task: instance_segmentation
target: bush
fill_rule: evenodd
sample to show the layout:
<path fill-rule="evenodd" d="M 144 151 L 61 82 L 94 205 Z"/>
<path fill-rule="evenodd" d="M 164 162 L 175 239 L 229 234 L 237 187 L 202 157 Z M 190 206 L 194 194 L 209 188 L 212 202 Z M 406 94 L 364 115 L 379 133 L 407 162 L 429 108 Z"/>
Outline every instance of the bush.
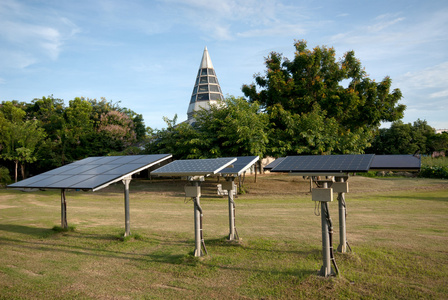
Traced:
<path fill-rule="evenodd" d="M 448 179 L 448 167 L 446 166 L 422 166 L 421 169 L 419 176 L 422 177 L 429 178 L 433 178 Z"/>
<path fill-rule="evenodd" d="M 11 179 L 9 175 L 9 170 L 5 167 L 0 167 L 0 186 L 6 185 L 7 184 L 11 182 Z"/>

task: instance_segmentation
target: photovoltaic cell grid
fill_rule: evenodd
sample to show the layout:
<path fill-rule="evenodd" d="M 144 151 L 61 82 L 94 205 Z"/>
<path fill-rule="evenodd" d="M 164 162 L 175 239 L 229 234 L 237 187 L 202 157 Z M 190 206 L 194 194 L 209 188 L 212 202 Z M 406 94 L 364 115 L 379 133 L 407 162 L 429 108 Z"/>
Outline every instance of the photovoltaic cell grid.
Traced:
<path fill-rule="evenodd" d="M 164 176 L 206 176 L 216 174 L 224 168 L 236 161 L 236 158 L 216 158 L 214 159 L 200 159 L 182 160 L 178 160 L 174 161 L 151 172 L 151 175 Z"/>
<path fill-rule="evenodd" d="M 411 155 L 375 155 L 371 165 L 369 169 L 378 170 L 420 170 L 421 166 L 421 161 L 420 157 L 415 156 Z"/>
<path fill-rule="evenodd" d="M 263 168 L 266 170 L 271 170 L 275 167 L 286 158 L 284 157 L 280 157 L 276 159 L 270 163 L 266 166 Z"/>
<path fill-rule="evenodd" d="M 256 162 L 259 160 L 259 156 L 239 156 L 241 157 L 236 157 L 237 160 L 231 164 L 232 165 L 228 167 L 223 169 L 218 173 L 222 175 L 227 175 L 238 176 L 248 169 Z"/>
<path fill-rule="evenodd" d="M 335 173 L 352 172 L 367 172 L 369 169 L 374 156 L 374 154 L 365 154 L 363 155 L 337 155 L 307 156 L 290 156 L 286 157 L 276 166 L 270 171 L 275 172 L 301 172 L 305 173 L 310 172 Z"/>
<path fill-rule="evenodd" d="M 152 155 L 111 156 L 103 157 L 90 157 L 52 170 L 7 186 L 9 187 L 18 188 L 37 188 L 60 189 L 86 189 L 97 190 L 121 179 L 143 170 L 172 157 L 172 154 L 156 154 Z"/>

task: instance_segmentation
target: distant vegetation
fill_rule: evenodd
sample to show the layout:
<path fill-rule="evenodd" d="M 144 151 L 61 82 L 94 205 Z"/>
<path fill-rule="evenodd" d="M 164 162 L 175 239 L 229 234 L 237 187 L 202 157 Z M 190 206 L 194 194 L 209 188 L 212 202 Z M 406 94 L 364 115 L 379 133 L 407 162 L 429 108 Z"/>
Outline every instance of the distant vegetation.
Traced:
<path fill-rule="evenodd" d="M 27 173 L 35 174 L 90 156 L 107 155 L 114 152 L 120 152 L 143 141 L 146 135 L 146 129 L 141 115 L 104 99 L 100 101 L 94 99 L 76 98 L 69 101 L 69 105 L 65 106 L 63 100 L 54 98 L 50 96 L 32 100 L 30 104 L 16 101 L 3 101 L 0 105 L 0 166 L 4 166 L 13 171 L 15 181 L 18 177 L 25 178 Z M 1 180 L 6 177 L 2 172 Z"/>

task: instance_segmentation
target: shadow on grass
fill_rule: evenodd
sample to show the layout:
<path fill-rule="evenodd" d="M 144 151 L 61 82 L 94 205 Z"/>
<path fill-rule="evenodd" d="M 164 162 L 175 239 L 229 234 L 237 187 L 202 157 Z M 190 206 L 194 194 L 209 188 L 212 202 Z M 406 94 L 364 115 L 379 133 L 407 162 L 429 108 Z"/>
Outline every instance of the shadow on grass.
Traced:
<path fill-rule="evenodd" d="M 431 201 L 444 202 L 448 202 L 448 196 L 430 196 L 419 194 L 420 195 L 401 196 L 402 195 L 395 196 L 391 195 L 385 196 L 376 196 L 379 198 L 386 200 L 414 200 L 412 201 L 418 200 Z"/>
<path fill-rule="evenodd" d="M 52 235 L 56 233 L 57 232 L 53 230 L 50 228 L 42 228 L 26 226 L 21 225 L 9 224 L 0 224 L 0 231 L 5 231 L 9 232 L 25 234 L 38 238 L 44 238 Z"/>
<path fill-rule="evenodd" d="M 231 263 L 221 264 L 216 262 L 212 253 L 200 258 L 194 256 L 193 251 L 186 251 L 185 254 L 173 253 L 170 247 L 175 246 L 194 248 L 194 241 L 167 241 L 163 237 L 157 238 L 144 238 L 134 239 L 129 243 L 120 241 L 115 234 L 85 234 L 77 232 L 66 232 L 63 236 L 59 235 L 62 239 L 27 240 L 23 240 L 15 238 L 0 237 L 0 243 L 6 247 L 16 247 L 20 249 L 28 249 L 34 252 L 45 252 L 62 253 L 65 255 L 78 255 L 95 257 L 107 259 L 119 259 L 129 261 L 140 262 L 144 264 L 158 263 L 176 266 L 176 265 L 194 268 L 199 267 L 205 267 L 209 269 L 235 270 L 239 271 L 263 273 L 273 274 L 273 272 L 280 274 L 297 276 L 302 278 L 309 275 L 316 274 L 315 270 L 300 269 L 294 270 L 279 270 L 265 269 L 261 267 L 235 265 Z M 247 251 L 252 252 L 254 256 L 261 251 L 267 251 L 288 252 L 300 254 L 302 251 L 286 251 L 275 249 L 248 248 L 237 243 L 227 241 L 225 237 L 216 239 L 209 239 L 204 242 L 211 247 L 234 247 L 238 253 L 235 255 L 248 255 Z M 52 229 L 36 228 L 20 225 L 0 225 L 0 230 L 9 232 L 29 234 L 36 238 L 44 238 L 59 234 Z M 148 250 L 139 253 L 134 251 L 132 245 L 134 243 L 148 243 Z M 83 241 L 89 239 L 100 240 L 111 243 L 101 244 L 96 247 L 87 242 Z M 314 249 L 310 252 L 305 251 L 301 254 L 308 258 L 310 254 L 315 257 Z M 124 248 L 120 250 L 114 250 L 105 248 L 110 246 L 115 249 L 115 245 L 123 245 Z M 67 243 L 66 237 L 75 240 L 70 243 Z M 221 258 L 231 254 L 220 254 Z M 125 247 L 129 244 L 128 251 Z M 179 252 L 178 248 L 175 252 Z"/>

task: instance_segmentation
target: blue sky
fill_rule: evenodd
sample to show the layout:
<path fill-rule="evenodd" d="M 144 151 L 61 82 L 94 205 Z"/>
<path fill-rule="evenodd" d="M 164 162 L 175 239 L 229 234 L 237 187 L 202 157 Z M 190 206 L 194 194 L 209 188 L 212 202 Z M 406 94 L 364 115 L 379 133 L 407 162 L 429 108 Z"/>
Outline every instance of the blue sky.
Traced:
<path fill-rule="evenodd" d="M 294 40 L 305 39 L 309 48 L 325 45 L 334 47 L 338 57 L 353 49 L 371 78 L 379 81 L 389 75 L 393 81 L 393 88 L 400 88 L 404 96 L 401 102 L 408 106 L 403 121 L 407 123 L 422 119 L 434 128 L 448 128 L 448 0 L 335 1 L 239 0 L 214 1 L 210 0 L 123 1 L 89 0 L 38 0 L 32 1 L 0 0 L 0 101 L 15 100 L 29 102 L 33 99 L 51 95 L 64 100 L 66 104 L 75 97 L 99 98 L 104 97 L 143 115 L 146 125 L 155 128 L 164 128 L 163 115 L 171 118 L 177 113 L 179 122 L 184 120 L 204 47 L 207 46 L 224 95 L 242 96 L 241 85 L 252 83 L 254 74 L 265 72 L 264 59 L 272 50 L 291 58 L 294 54 Z"/>

